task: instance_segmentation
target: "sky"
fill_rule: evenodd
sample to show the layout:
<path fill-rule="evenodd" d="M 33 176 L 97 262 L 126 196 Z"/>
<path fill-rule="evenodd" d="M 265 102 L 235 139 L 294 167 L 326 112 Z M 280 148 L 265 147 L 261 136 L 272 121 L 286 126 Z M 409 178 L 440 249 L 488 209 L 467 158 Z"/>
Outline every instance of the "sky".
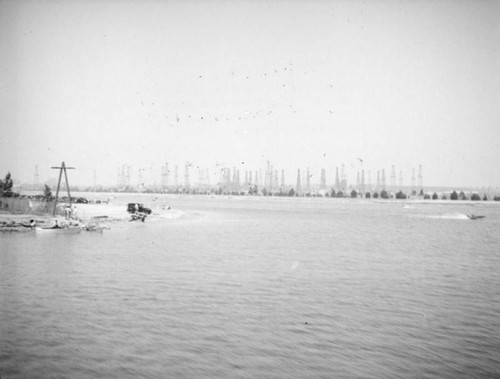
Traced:
<path fill-rule="evenodd" d="M 144 180 L 160 182 L 161 165 L 179 166 L 180 174 L 187 161 L 193 167 L 208 168 L 216 181 L 219 167 L 236 167 L 243 171 L 264 169 L 268 160 L 277 170 L 285 169 L 287 183 L 295 183 L 297 169 L 310 168 L 314 183 L 323 167 L 331 184 L 336 168 L 344 163 L 351 183 L 359 170 L 370 171 L 374 182 L 377 170 L 385 169 L 388 178 L 392 165 L 403 172 L 404 184 L 409 185 L 412 168 L 423 167 L 424 185 L 500 187 L 500 1 L 407 1 L 403 0 L 357 1 L 264 1 L 120 1 L 116 0 L 36 1 L 0 1 L 0 177 L 10 171 L 17 182 L 33 183 L 36 165 L 41 183 L 59 174 L 50 168 L 64 161 L 77 169 L 70 171 L 70 182 L 81 185 L 97 183 L 116 186 L 118 167 L 128 164 L 136 174 L 143 169 Z"/>

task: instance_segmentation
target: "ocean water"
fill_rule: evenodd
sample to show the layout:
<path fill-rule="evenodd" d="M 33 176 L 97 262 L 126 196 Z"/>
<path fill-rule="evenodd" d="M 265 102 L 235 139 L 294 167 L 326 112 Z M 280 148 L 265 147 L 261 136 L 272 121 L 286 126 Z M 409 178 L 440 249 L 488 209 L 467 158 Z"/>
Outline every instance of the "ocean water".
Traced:
<path fill-rule="evenodd" d="M 306 378 L 500 378 L 500 206 L 496 203 L 408 203 L 342 199 L 209 197 L 162 197 L 175 210 L 182 210 L 182 217 L 133 223 L 114 223 L 110 231 L 72 235 L 42 236 L 30 233 L 0 234 L 0 378 L 108 377 L 189 378 Z M 464 214 L 486 215 L 486 219 L 468 220 Z M 150 195 L 137 195 L 147 205 L 154 197 Z M 117 197 L 112 201 L 125 204 L 131 198 Z"/>

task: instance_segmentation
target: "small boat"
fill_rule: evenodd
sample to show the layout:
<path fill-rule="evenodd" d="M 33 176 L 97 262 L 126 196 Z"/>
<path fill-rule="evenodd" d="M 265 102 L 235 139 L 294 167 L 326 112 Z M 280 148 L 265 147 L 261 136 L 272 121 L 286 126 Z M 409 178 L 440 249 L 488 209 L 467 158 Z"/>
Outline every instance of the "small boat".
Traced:
<path fill-rule="evenodd" d="M 83 229 L 79 226 L 73 226 L 69 227 L 63 227 L 55 228 L 51 227 L 49 228 L 35 227 L 35 232 L 39 234 L 73 234 L 80 233 Z"/>
<path fill-rule="evenodd" d="M 481 218 L 485 218 L 485 216 L 483 215 L 478 215 L 470 214 L 472 215 L 467 215 L 468 218 L 472 220 L 481 219 Z"/>
<path fill-rule="evenodd" d="M 131 219 L 128 221 L 135 221 L 139 220 L 143 222 L 144 222 L 148 214 L 141 212 L 136 212 L 132 214 L 131 215 Z"/>

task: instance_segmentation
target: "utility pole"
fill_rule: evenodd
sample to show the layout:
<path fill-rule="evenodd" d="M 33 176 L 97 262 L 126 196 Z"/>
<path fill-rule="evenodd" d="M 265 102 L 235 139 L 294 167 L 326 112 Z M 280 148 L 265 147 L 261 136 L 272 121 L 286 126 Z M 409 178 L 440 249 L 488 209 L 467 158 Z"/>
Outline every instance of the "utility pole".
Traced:
<path fill-rule="evenodd" d="M 64 171 L 64 173 L 69 201 L 70 206 L 71 208 L 71 198 L 69 184 L 67 174 L 67 169 L 76 169 L 73 167 L 67 167 L 65 166 L 65 162 L 63 160 L 60 167 L 50 167 L 53 169 L 60 169 L 58 183 L 56 193 L 55 201 L 53 211 L 53 216 L 55 216 L 59 193 L 62 175 Z"/>

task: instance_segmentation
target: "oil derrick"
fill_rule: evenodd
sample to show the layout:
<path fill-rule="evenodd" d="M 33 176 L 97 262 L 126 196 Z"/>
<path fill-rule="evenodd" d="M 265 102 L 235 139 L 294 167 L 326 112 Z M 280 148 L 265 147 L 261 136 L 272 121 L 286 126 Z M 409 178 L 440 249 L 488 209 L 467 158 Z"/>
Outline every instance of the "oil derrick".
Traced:
<path fill-rule="evenodd" d="M 321 171 L 320 185 L 320 189 L 323 190 L 327 189 L 326 188 L 326 170 L 323 168 Z"/>
<path fill-rule="evenodd" d="M 418 188 L 421 190 L 419 191 L 423 191 L 423 180 L 422 165 L 419 165 L 418 178 Z"/>
<path fill-rule="evenodd" d="M 122 167 L 118 167 L 117 174 L 117 187 L 120 188 L 124 186 L 124 180 L 123 167 L 125 166 L 120 166 Z"/>
<path fill-rule="evenodd" d="M 365 174 L 363 169 L 361 172 L 361 184 L 360 189 L 363 194 L 365 193 Z"/>
<path fill-rule="evenodd" d="M 219 174 L 219 179 L 218 183 L 219 187 L 223 187 L 224 183 L 224 178 L 225 178 L 224 176 L 225 170 L 224 168 L 220 168 L 218 172 Z"/>
<path fill-rule="evenodd" d="M 129 187 L 130 185 L 130 179 L 131 171 L 130 166 L 124 165 L 123 165 L 119 168 L 118 173 L 118 187 Z"/>
<path fill-rule="evenodd" d="M 200 190 L 203 186 L 204 181 L 203 177 L 204 173 L 203 169 L 198 169 L 198 188 L 200 188 Z"/>
<path fill-rule="evenodd" d="M 273 189 L 274 177 L 273 167 L 271 164 L 269 172 L 269 188 L 272 192 Z"/>
<path fill-rule="evenodd" d="M 228 168 L 223 168 L 222 173 L 222 185 L 224 189 L 230 191 L 231 189 L 231 176 L 230 169 Z"/>
<path fill-rule="evenodd" d="M 189 188 L 190 184 L 189 177 L 189 163 L 186 163 L 185 166 L 184 182 L 184 186 L 185 188 Z"/>
<path fill-rule="evenodd" d="M 381 183 L 380 170 L 377 170 L 377 175 L 376 190 L 379 191 L 381 186 Z"/>
<path fill-rule="evenodd" d="M 266 188 L 271 191 L 272 191 L 273 187 L 273 167 L 271 166 L 268 173 L 268 179 Z"/>
<path fill-rule="evenodd" d="M 306 193 L 310 193 L 310 174 L 309 167 L 307 167 L 306 174 Z"/>
<path fill-rule="evenodd" d="M 168 185 L 168 178 L 169 174 L 168 163 L 164 163 L 166 164 L 163 167 L 162 165 L 161 174 L 161 184 L 162 188 L 166 188 Z"/>
<path fill-rule="evenodd" d="M 341 179 L 340 186 L 341 191 L 345 192 L 347 189 L 347 178 L 345 170 L 345 166 L 343 163 L 341 166 Z"/>
<path fill-rule="evenodd" d="M 137 182 L 138 180 L 138 187 L 141 188 L 144 186 L 143 178 L 143 174 L 144 169 L 140 168 L 138 170 Z"/>
<path fill-rule="evenodd" d="M 411 186 L 412 192 L 412 193 L 415 192 L 416 188 L 416 183 L 415 168 L 412 168 Z"/>
<path fill-rule="evenodd" d="M 249 176 L 248 185 L 251 186 L 253 185 L 252 171 L 249 171 Z"/>
<path fill-rule="evenodd" d="M 233 169 L 231 184 L 231 192 L 237 191 L 236 190 L 236 169 L 234 166 Z"/>
<path fill-rule="evenodd" d="M 297 172 L 296 192 L 296 195 L 301 195 L 302 190 L 301 186 L 301 182 L 300 169 L 298 169 Z"/>
<path fill-rule="evenodd" d="M 34 189 L 37 189 L 39 185 L 39 176 L 38 167 L 36 164 L 35 168 L 34 181 Z"/>
<path fill-rule="evenodd" d="M 267 189 L 271 189 L 272 185 L 272 167 L 269 161 L 267 161 L 267 164 L 265 172 L 265 176 L 264 187 Z"/>
<path fill-rule="evenodd" d="M 122 166 L 118 168 L 118 174 L 117 185 L 119 188 L 124 186 L 125 184 L 124 185 L 125 180 L 124 179 L 123 166 Z"/>
<path fill-rule="evenodd" d="M 392 165 L 391 172 L 391 187 L 393 190 L 396 186 L 396 178 L 395 167 L 396 166 Z"/>
<path fill-rule="evenodd" d="M 262 178 L 262 169 L 259 169 L 258 174 L 258 181 L 262 187 L 263 183 L 264 185 Z"/>
<path fill-rule="evenodd" d="M 168 187 L 169 183 L 169 181 L 170 171 L 168 161 L 165 165 L 165 174 L 164 178 L 165 182 L 164 183 L 165 187 Z"/>
<path fill-rule="evenodd" d="M 383 190 L 387 189 L 386 188 L 386 182 L 385 169 L 382 169 L 381 178 L 382 191 Z"/>
<path fill-rule="evenodd" d="M 340 188 L 340 182 L 339 173 L 339 169 L 340 168 L 336 167 L 335 185 L 335 190 L 337 190 L 337 192 Z"/>
<path fill-rule="evenodd" d="M 238 169 L 234 168 L 233 177 L 233 187 L 235 192 L 239 192 L 240 188 L 240 173 Z"/>
<path fill-rule="evenodd" d="M 274 178 L 273 190 L 276 191 L 279 187 L 279 181 L 278 170 L 275 170 L 274 173 L 273 180 Z"/>
<path fill-rule="evenodd" d="M 399 186 L 401 190 L 403 186 L 403 174 L 402 170 L 400 170 L 399 175 Z"/>

